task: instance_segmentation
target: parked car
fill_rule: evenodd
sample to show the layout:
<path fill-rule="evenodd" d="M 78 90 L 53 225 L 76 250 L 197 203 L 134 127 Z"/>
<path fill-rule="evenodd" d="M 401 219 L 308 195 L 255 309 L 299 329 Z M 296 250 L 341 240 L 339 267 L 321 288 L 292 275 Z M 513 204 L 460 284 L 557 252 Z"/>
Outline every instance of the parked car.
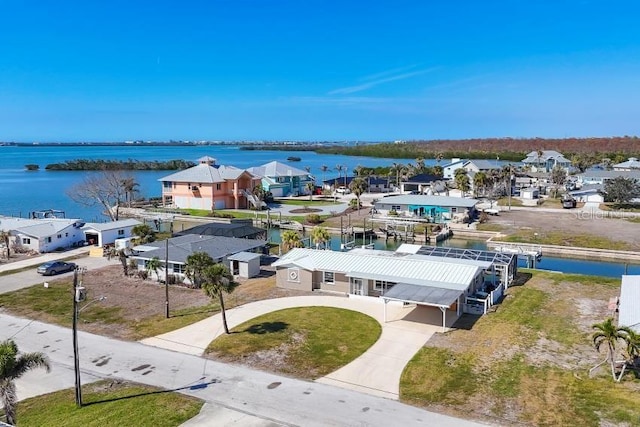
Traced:
<path fill-rule="evenodd" d="M 76 269 L 76 265 L 75 263 L 60 261 L 51 261 L 40 265 L 37 269 L 37 273 L 44 275 L 53 275 L 66 272 L 72 271 Z"/>
<path fill-rule="evenodd" d="M 336 189 L 336 193 L 341 194 L 349 194 L 350 192 L 349 188 L 345 186 L 341 186 Z"/>

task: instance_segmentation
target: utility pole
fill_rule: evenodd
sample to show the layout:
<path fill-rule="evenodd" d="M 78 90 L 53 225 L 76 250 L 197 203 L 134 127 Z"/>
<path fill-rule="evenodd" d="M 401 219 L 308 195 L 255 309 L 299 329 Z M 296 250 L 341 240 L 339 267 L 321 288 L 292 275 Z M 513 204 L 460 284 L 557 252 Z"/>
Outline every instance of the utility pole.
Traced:
<path fill-rule="evenodd" d="M 169 258 L 169 238 L 167 238 L 165 242 L 165 313 L 167 320 L 170 316 L 169 311 L 169 287 L 168 289 L 169 283 L 169 266 L 168 262 Z"/>
<path fill-rule="evenodd" d="M 78 303 L 84 299 L 84 288 L 78 286 L 78 269 L 74 269 L 73 286 L 73 290 L 72 294 L 73 298 L 73 315 L 72 324 L 73 340 L 74 360 L 75 382 L 75 401 L 78 408 L 82 407 L 82 397 L 81 382 L 79 360 L 78 341 L 77 326 L 79 310 L 78 309 Z"/>

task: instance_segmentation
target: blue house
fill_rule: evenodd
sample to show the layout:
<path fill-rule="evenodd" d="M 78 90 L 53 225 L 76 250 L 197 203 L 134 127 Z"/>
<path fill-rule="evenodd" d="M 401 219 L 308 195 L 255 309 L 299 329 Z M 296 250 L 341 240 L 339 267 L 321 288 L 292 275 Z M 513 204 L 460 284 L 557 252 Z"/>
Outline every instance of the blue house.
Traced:
<path fill-rule="evenodd" d="M 248 168 L 247 171 L 257 177 L 261 178 L 261 184 L 265 191 L 271 192 L 274 197 L 283 197 L 292 196 L 307 195 L 311 192 L 308 187 L 308 183 L 315 183 L 314 177 L 305 171 L 277 161 L 272 162 L 256 167 Z"/>

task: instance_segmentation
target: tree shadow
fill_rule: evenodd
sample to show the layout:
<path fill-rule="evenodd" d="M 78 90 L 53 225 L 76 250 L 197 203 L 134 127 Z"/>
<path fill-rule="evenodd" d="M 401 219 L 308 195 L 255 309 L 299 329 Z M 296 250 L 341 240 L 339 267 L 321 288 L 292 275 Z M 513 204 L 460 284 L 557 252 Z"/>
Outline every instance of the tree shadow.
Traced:
<path fill-rule="evenodd" d="M 264 323 L 254 324 L 247 328 L 243 331 L 251 334 L 263 334 L 279 332 L 285 330 L 289 325 L 285 322 L 262 322 Z"/>
<path fill-rule="evenodd" d="M 124 396 L 92 401 L 87 401 L 83 402 L 83 406 L 88 406 L 92 405 L 130 399 L 149 395 L 160 394 L 175 392 L 183 390 L 195 390 L 205 388 L 212 384 L 220 383 L 222 381 L 218 379 L 214 379 L 210 381 L 172 389 L 151 391 Z"/>

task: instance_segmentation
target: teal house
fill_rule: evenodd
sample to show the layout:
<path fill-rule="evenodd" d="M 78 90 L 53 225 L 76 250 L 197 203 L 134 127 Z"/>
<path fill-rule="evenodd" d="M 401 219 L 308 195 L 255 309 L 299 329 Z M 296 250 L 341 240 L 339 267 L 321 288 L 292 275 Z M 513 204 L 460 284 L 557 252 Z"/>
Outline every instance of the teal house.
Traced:
<path fill-rule="evenodd" d="M 401 195 L 397 196 L 384 197 L 375 202 L 374 207 L 378 213 L 389 216 L 421 219 L 436 223 L 442 223 L 451 221 L 457 218 L 473 217 L 475 214 L 475 206 L 478 202 L 478 200 L 468 198 L 428 195 Z"/>
<path fill-rule="evenodd" d="M 248 168 L 247 171 L 253 175 L 261 178 L 261 184 L 264 189 L 272 193 L 273 197 L 282 197 L 306 195 L 310 193 L 308 186 L 309 183 L 315 183 L 314 177 L 308 172 L 277 161 L 272 162 L 256 167 Z"/>

